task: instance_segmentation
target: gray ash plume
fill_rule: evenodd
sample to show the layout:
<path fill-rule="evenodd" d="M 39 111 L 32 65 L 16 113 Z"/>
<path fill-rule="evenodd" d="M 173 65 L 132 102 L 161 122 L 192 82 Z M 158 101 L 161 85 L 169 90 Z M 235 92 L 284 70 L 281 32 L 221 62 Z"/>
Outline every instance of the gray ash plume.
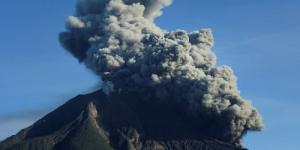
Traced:
<path fill-rule="evenodd" d="M 190 32 L 179 30 L 168 32 L 159 28 L 153 21 L 162 14 L 161 9 L 171 4 L 171 0 L 78 0 L 75 15 L 68 18 L 66 23 L 67 31 L 60 34 L 60 40 L 63 46 L 81 62 L 100 76 L 105 83 L 106 87 L 110 87 L 112 93 L 116 91 L 122 92 L 139 93 L 139 95 L 155 95 L 155 100 L 162 101 L 170 101 L 182 104 L 182 108 L 188 115 L 214 120 L 214 123 L 208 122 L 209 130 L 214 130 L 219 132 L 211 132 L 212 136 L 227 142 L 239 144 L 243 134 L 249 131 L 258 131 L 263 128 L 263 124 L 261 116 L 248 100 L 241 97 L 236 84 L 236 78 L 231 68 L 227 66 L 216 66 L 216 56 L 211 50 L 214 44 L 212 33 L 211 29 L 202 29 L 198 31 Z"/>

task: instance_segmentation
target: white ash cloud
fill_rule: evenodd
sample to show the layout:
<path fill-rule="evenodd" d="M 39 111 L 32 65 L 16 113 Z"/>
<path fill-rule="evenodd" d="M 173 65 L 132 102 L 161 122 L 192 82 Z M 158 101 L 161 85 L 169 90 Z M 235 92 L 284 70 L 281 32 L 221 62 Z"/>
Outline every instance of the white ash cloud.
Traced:
<path fill-rule="evenodd" d="M 165 99 L 171 96 L 176 101 L 187 103 L 187 110 L 199 114 L 208 118 L 218 118 L 217 126 L 222 128 L 222 132 L 216 133 L 215 137 L 226 140 L 230 142 L 236 142 L 240 140 L 243 133 L 247 131 L 252 131 L 261 130 L 263 126 L 262 120 L 256 109 L 252 106 L 250 102 L 241 97 L 236 84 L 236 78 L 231 68 L 227 66 L 216 66 L 216 56 L 211 50 L 214 44 L 212 33 L 211 29 L 202 29 L 198 31 L 190 32 L 179 30 L 168 32 L 159 28 L 154 22 L 154 19 L 162 14 L 161 9 L 170 4 L 172 0 L 78 0 L 75 16 L 71 16 L 67 21 L 67 31 L 60 34 L 60 40 L 63 46 L 77 58 L 81 62 L 100 76 L 106 82 L 111 82 L 115 90 L 123 90 L 142 92 L 150 88 L 159 99 Z"/>

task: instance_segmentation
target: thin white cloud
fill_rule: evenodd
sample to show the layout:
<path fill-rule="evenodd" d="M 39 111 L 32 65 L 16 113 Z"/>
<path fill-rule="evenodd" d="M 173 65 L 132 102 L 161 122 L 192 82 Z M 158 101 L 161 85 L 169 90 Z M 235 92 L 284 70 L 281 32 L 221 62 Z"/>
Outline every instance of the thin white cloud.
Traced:
<path fill-rule="evenodd" d="M 0 141 L 6 139 L 6 138 L 15 134 L 21 130 L 22 129 L 27 127 L 31 125 L 36 120 L 19 119 L 20 120 L 16 120 L 4 121 L 6 122 L 2 121 L 1 120 L 0 127 Z"/>

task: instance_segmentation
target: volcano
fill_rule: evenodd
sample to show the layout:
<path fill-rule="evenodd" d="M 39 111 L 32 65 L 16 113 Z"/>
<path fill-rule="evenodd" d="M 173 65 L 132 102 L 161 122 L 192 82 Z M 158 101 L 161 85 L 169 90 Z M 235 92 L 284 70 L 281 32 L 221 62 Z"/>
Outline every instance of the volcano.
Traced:
<path fill-rule="evenodd" d="M 77 96 L 35 123 L 17 134 L 0 143 L 0 150 L 243 150 L 242 139 L 244 134 L 250 131 L 261 131 L 264 125 L 262 117 L 249 100 L 242 97 L 237 85 L 237 79 L 232 68 L 225 65 L 217 65 L 217 58 L 212 49 L 214 45 L 213 31 L 209 28 L 190 31 L 179 29 L 169 31 L 161 28 L 155 23 L 155 19 L 163 14 L 162 9 L 172 4 L 173 0 L 77 0 L 74 14 L 68 17 L 65 24 L 66 30 L 59 33 L 59 41 L 63 48 L 99 77 L 101 83 L 100 90 L 90 94 Z"/>
<path fill-rule="evenodd" d="M 153 100 L 151 95 L 143 95 L 128 93 L 122 93 L 115 92 L 107 95 L 100 90 L 90 94 L 77 96 L 44 117 L 29 127 L 22 130 L 17 134 L 8 138 L 0 143 L 0 150 L 245 150 L 239 146 L 210 136 L 210 132 L 218 132 L 216 131 L 210 131 L 207 126 L 201 128 L 201 124 L 208 125 L 207 120 L 196 119 L 191 116 L 189 118 L 182 110 L 180 105 L 171 101 L 161 101 Z M 212 125 L 214 120 L 210 120 Z M 205 121 L 205 123 L 200 122 Z"/>

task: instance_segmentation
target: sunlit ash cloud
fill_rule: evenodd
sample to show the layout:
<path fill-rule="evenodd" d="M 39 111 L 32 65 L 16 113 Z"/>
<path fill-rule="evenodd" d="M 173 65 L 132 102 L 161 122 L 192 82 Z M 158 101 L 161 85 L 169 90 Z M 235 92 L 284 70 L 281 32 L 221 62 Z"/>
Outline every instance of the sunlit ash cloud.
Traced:
<path fill-rule="evenodd" d="M 79 0 L 76 9 L 76 14 L 68 18 L 66 22 L 66 31 L 60 34 L 60 40 L 65 49 L 69 51 L 75 57 L 100 76 L 105 83 L 104 86 L 107 93 L 114 91 L 130 92 L 135 93 L 152 93 L 158 100 L 173 101 L 183 104 L 182 107 L 189 115 L 205 117 L 209 120 L 214 120 L 214 124 L 209 124 L 209 128 L 219 132 L 212 132 L 213 136 L 228 142 L 239 144 L 242 136 L 245 132 L 261 130 L 264 126 L 260 115 L 250 102 L 241 97 L 236 84 L 236 78 L 231 68 L 227 66 L 216 66 L 216 55 L 210 50 L 215 45 L 211 29 L 201 29 L 197 31 L 189 32 L 183 30 L 179 30 L 168 32 L 158 27 L 153 21 L 162 14 L 161 9 L 171 4 L 171 0 Z"/>

